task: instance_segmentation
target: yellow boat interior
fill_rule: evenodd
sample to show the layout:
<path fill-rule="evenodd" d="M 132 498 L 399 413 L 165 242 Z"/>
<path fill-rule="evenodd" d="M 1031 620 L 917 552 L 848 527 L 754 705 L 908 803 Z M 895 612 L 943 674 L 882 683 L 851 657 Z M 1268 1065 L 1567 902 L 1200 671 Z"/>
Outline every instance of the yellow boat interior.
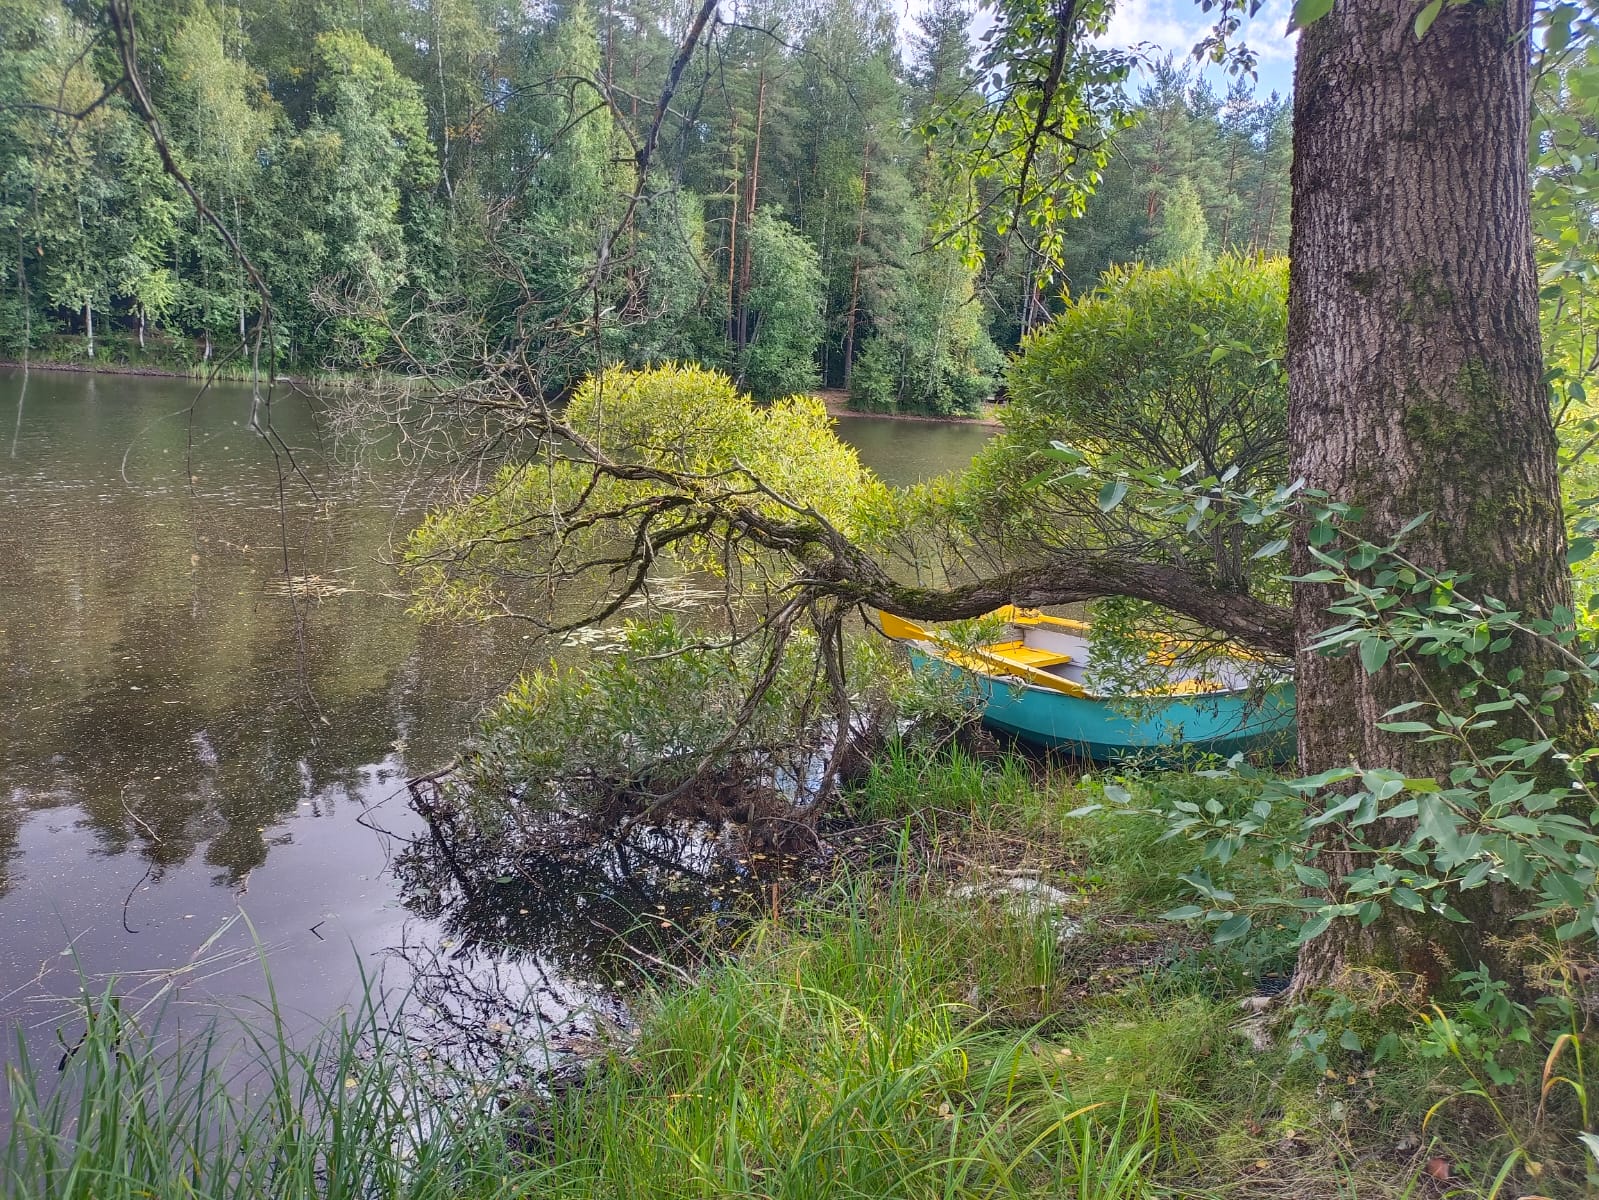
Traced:
<path fill-rule="evenodd" d="M 919 643 L 930 653 L 963 668 L 996 677 L 1014 679 L 1085 699 L 1093 696 L 1087 685 L 1090 628 L 1088 623 L 1015 606 L 1005 606 L 988 615 L 1003 622 L 1006 628 L 998 640 L 969 646 L 955 643 L 948 635 L 886 612 L 878 614 L 884 634 L 897 640 Z M 1208 663 L 1203 674 L 1184 670 L 1179 664 L 1180 656 L 1175 646 L 1166 664 L 1172 668 L 1169 680 L 1146 695 L 1192 695 L 1219 692 L 1246 685 L 1242 670 L 1236 679 L 1217 677 L 1230 674 L 1224 664 Z"/>

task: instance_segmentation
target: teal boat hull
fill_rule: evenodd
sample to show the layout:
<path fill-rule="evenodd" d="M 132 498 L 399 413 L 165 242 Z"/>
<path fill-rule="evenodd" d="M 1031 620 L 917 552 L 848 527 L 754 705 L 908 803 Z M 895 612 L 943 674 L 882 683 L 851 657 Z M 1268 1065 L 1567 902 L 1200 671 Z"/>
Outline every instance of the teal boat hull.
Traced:
<path fill-rule="evenodd" d="M 1295 694 L 1291 681 L 1254 689 L 1195 695 L 1136 697 L 1128 700 L 1074 696 L 1035 685 L 1009 681 L 974 672 L 912 648 L 913 669 L 950 672 L 978 690 L 984 702 L 984 724 L 1036 745 L 1100 762 L 1112 762 L 1131 757 L 1160 759 L 1184 748 L 1226 757 L 1237 753 L 1256 754 L 1280 761 L 1294 752 Z"/>

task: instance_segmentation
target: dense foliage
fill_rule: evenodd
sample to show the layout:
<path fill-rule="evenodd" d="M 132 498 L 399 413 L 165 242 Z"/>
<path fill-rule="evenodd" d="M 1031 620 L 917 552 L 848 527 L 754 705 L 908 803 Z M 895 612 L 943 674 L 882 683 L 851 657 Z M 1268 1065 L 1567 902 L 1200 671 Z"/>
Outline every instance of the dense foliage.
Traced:
<path fill-rule="evenodd" d="M 681 35 L 682 12 L 651 0 L 522 8 L 489 0 L 217 6 L 203 0 L 137 4 L 141 69 L 178 165 L 258 267 L 272 297 L 277 366 L 296 370 L 426 369 L 524 346 L 540 361 L 542 387 L 557 395 L 602 360 L 640 366 L 681 359 L 724 369 L 761 397 L 835 386 L 865 409 L 969 413 L 996 389 L 1001 352 L 1056 307 L 1064 277 L 1015 235 L 977 234 L 971 220 L 999 184 L 973 181 L 940 131 L 978 94 L 971 11 L 957 0 L 935 3 L 903 46 L 892 10 L 880 3 L 763 4 L 714 21 L 681 80 L 646 182 L 633 169 Z M 188 366 L 233 353 L 254 327 L 262 300 L 231 253 L 166 173 L 123 94 L 96 101 L 117 69 L 104 29 L 60 0 L 4 0 L 0 15 L 0 327 L 0 353 Z M 1105 186 L 1060 251 L 1071 285 L 1082 290 L 1110 263 L 1171 258 L 1173 245 L 1205 253 L 1282 247 L 1286 207 L 1284 105 L 1235 91 L 1223 99 L 1169 68 L 1135 101 L 1147 118 L 1053 187 L 1063 207 L 1078 203 L 1104 156 Z"/>
<path fill-rule="evenodd" d="M 907 490 L 889 489 L 833 433 L 820 403 L 799 396 L 760 407 L 725 374 L 694 367 L 614 368 L 581 384 L 565 414 L 571 447 L 528 463 L 509 464 L 471 500 L 437 509 L 409 541 L 406 564 L 423 612 L 476 618 L 515 611 L 553 629 L 605 619 L 658 569 L 712 571 L 755 613 L 791 602 L 793 581 L 818 569 L 811 537 L 827 538 L 818 522 L 886 560 L 896 577 L 935 584 L 992 563 L 1025 564 L 1086 546 L 1182 565 L 1238 587 L 1270 588 L 1282 543 L 1280 522 L 1241 528 L 1226 509 L 1206 510 L 1221 482 L 1236 490 L 1275 482 L 1283 469 L 1287 400 L 1283 369 L 1285 263 L 1229 256 L 1171 266 L 1120 268 L 1028 339 L 1008 370 L 1002 432 L 964 475 Z M 1175 507 L 1164 484 L 1180 479 L 1201 505 L 1197 519 L 1185 499 Z M 738 550 L 721 540 L 748 519 L 759 526 L 734 535 Z"/>
<path fill-rule="evenodd" d="M 575 445 L 571 452 L 505 466 L 488 486 L 468 501 L 435 510 L 409 539 L 404 560 L 422 612 L 429 616 L 485 617 L 558 596 L 578 624 L 588 624 L 587 603 L 598 603 L 611 615 L 638 588 L 663 587 L 650 570 L 701 570 L 737 576 L 758 589 L 761 574 L 745 575 L 746 560 L 720 543 L 717 520 L 687 504 L 659 502 L 660 473 L 695 480 L 696 504 L 745 509 L 775 523 L 799 513 L 813 512 L 847 530 L 884 488 L 862 467 L 854 449 L 837 440 L 820 400 L 796 395 L 767 406 L 757 405 L 724 374 L 693 367 L 665 366 L 637 372 L 617 367 L 580 385 L 566 411 Z M 603 456 L 617 466 L 598 480 L 592 473 L 590 456 Z M 786 581 L 777 576 L 766 583 L 780 589 Z M 641 562 L 622 548 L 635 546 Z"/>
<path fill-rule="evenodd" d="M 1192 258 L 1166 268 L 1138 266 L 1110 270 L 1097 288 L 1072 301 L 1055 320 L 1030 334 L 1008 369 L 1004 431 L 977 459 L 948 503 L 972 543 L 1019 562 L 1057 547 L 1138 545 L 1145 558 L 1209 565 L 1218 578 L 1238 587 L 1254 577 L 1257 587 L 1275 568 L 1260 570 L 1250 556 L 1279 532 L 1191 519 L 1191 511 L 1170 512 L 1170 497 L 1134 486 L 1144 473 L 1165 479 L 1181 472 L 1189 486 L 1224 480 L 1237 487 L 1282 479 L 1286 456 L 1287 390 L 1284 368 L 1286 262 L 1228 256 L 1210 262 Z"/>
<path fill-rule="evenodd" d="M 1281 477 L 1286 440 L 1287 390 L 1282 360 L 1286 328 L 1286 262 L 1224 258 L 1212 264 L 1189 258 L 1165 269 L 1113 268 L 1096 289 L 1069 305 L 1059 318 L 1030 336 L 1008 374 L 1008 385 L 1017 413 L 1008 423 L 1012 438 L 1038 445 L 1055 438 L 1092 452 L 1152 466 L 1185 466 L 1195 461 L 1206 474 L 1233 473 L 1246 479 Z"/>

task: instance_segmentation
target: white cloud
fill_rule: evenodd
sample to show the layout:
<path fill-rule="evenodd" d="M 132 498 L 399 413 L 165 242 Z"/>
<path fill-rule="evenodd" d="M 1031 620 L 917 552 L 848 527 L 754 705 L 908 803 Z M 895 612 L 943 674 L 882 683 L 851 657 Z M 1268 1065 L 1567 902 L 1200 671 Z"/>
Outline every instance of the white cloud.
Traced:
<path fill-rule="evenodd" d="M 1151 46 L 1182 55 L 1198 41 L 1207 24 L 1197 19 L 1201 15 L 1196 5 L 1182 0 L 1122 0 L 1113 13 L 1107 34 L 1100 41 L 1105 45 L 1124 48 Z"/>
<path fill-rule="evenodd" d="M 1194 0 L 1121 0 L 1112 16 L 1108 31 L 1101 43 L 1112 47 L 1151 49 L 1172 53 L 1181 61 L 1212 27 L 1211 15 L 1202 11 Z M 1258 14 L 1244 21 L 1238 40 L 1249 47 L 1257 55 L 1259 91 L 1288 93 L 1291 89 L 1291 70 L 1298 35 L 1288 36 L 1286 30 L 1291 0 L 1265 0 Z M 1221 83 L 1222 70 L 1208 66 L 1206 71 Z"/>

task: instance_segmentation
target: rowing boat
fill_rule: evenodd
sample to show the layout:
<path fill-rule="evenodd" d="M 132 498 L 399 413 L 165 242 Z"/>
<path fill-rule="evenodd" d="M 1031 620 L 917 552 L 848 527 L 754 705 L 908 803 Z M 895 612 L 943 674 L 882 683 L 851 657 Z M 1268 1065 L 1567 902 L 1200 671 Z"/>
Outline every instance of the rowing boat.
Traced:
<path fill-rule="evenodd" d="M 1247 752 L 1280 759 L 1293 750 L 1294 684 L 1282 678 L 1261 683 L 1244 659 L 1208 662 L 1200 672 L 1182 667 L 1174 653 L 1166 681 L 1148 690 L 1121 696 L 1092 692 L 1087 679 L 1090 628 L 1087 623 L 1009 605 L 989 615 L 1003 622 L 1007 632 L 998 640 L 972 646 L 959 645 L 944 632 L 885 613 L 879 614 L 883 633 L 908 645 L 914 670 L 948 673 L 977 689 L 984 703 L 984 724 L 1036 744 L 1105 763 L 1133 756 L 1168 757 L 1180 746 L 1225 756 Z"/>

